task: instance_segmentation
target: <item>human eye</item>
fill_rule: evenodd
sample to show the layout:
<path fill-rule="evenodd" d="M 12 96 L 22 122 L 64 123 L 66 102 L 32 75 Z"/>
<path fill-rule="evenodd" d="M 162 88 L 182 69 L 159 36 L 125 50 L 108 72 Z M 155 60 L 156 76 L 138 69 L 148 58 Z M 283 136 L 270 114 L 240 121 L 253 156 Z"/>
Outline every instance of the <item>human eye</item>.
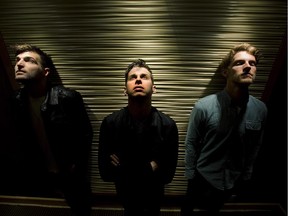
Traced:
<path fill-rule="evenodd" d="M 152 77 L 150 75 L 145 73 L 146 74 L 141 74 L 140 78 L 141 76 L 141 79 L 146 80 L 148 80 Z"/>
<path fill-rule="evenodd" d="M 148 79 L 148 76 L 146 74 L 142 74 L 141 77 L 141 79 L 145 79 L 144 80 Z"/>
<path fill-rule="evenodd" d="M 20 57 L 16 57 L 15 60 L 15 62 L 19 62 L 20 61 Z"/>
<path fill-rule="evenodd" d="M 256 62 L 255 61 L 251 61 L 248 63 L 252 66 L 256 66 Z"/>
<path fill-rule="evenodd" d="M 240 60 L 236 61 L 235 61 L 233 65 L 236 66 L 238 66 L 244 64 L 244 61 Z"/>
<path fill-rule="evenodd" d="M 128 80 L 131 81 L 135 79 L 136 79 L 136 75 L 134 74 L 130 75 L 128 78 Z"/>
<path fill-rule="evenodd" d="M 37 62 L 34 58 L 30 57 L 25 57 L 24 60 L 26 62 L 30 62 L 34 64 L 37 64 Z"/>

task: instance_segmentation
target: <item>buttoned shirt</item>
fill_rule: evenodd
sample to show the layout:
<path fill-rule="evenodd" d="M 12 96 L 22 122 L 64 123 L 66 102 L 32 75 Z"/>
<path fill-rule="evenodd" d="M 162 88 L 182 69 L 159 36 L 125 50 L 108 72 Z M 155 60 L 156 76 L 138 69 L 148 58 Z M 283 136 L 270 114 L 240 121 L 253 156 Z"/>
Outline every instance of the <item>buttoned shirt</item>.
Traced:
<path fill-rule="evenodd" d="M 243 107 L 238 107 L 232 102 L 231 98 L 225 90 L 205 97 L 199 100 L 195 105 L 190 115 L 185 143 L 186 148 L 185 157 L 185 176 L 189 179 L 193 179 L 196 170 L 212 185 L 216 188 L 222 190 L 231 189 L 240 177 L 245 180 L 250 179 L 252 174 L 253 166 L 261 145 L 264 132 L 264 128 L 267 115 L 267 107 L 262 101 L 250 95 L 247 104 Z"/>

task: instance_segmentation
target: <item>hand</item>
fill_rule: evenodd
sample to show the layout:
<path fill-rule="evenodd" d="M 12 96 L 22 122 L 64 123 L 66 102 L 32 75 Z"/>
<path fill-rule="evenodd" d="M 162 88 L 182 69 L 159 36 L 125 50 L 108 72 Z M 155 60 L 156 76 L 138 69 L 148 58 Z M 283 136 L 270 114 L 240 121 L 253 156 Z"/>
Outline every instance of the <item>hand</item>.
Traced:
<path fill-rule="evenodd" d="M 118 156 L 115 154 L 111 154 L 113 155 L 110 155 L 112 165 L 114 165 L 116 167 L 120 165 L 120 162 Z"/>

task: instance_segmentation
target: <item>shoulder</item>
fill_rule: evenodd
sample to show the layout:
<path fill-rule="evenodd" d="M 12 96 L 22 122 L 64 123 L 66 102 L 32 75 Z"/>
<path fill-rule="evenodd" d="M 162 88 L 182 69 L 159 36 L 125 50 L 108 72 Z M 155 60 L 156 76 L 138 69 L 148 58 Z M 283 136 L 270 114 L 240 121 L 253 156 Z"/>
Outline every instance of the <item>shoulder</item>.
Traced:
<path fill-rule="evenodd" d="M 81 95 L 78 91 L 62 86 L 55 86 L 51 87 L 49 92 L 48 95 L 48 103 L 52 105 L 55 104 L 69 105 L 78 104 L 84 104 L 83 99 Z"/>
<path fill-rule="evenodd" d="M 220 92 L 216 94 L 214 94 L 208 95 L 202 98 L 201 98 L 196 102 L 194 107 L 198 108 L 199 109 L 210 109 L 212 107 L 213 109 L 218 102 L 218 98 L 220 94 Z"/>
<path fill-rule="evenodd" d="M 163 112 L 154 107 L 153 108 L 154 116 L 162 121 L 163 125 L 167 125 L 176 124 L 175 120 L 167 114 L 166 114 Z"/>
<path fill-rule="evenodd" d="M 216 94 L 213 94 L 205 96 L 204 97 L 199 99 L 198 102 L 203 103 L 210 103 L 217 100 L 217 96 L 221 93 L 220 92 Z"/>
<path fill-rule="evenodd" d="M 259 99 L 258 99 L 255 97 L 251 95 L 249 95 L 249 102 L 252 103 L 254 104 L 252 105 L 256 105 L 261 107 L 265 107 L 266 109 L 266 104 L 262 101 Z"/>
<path fill-rule="evenodd" d="M 58 85 L 60 86 L 55 86 L 51 87 L 50 91 L 50 95 L 52 96 L 65 97 L 72 98 L 81 96 L 79 92 L 73 89 L 62 86 Z"/>
<path fill-rule="evenodd" d="M 251 95 L 249 95 L 249 100 L 248 105 L 249 107 L 254 109 L 258 112 L 262 112 L 267 113 L 267 107 L 265 103 L 259 99 L 258 99 Z"/>
<path fill-rule="evenodd" d="M 119 110 L 117 110 L 111 113 L 104 117 L 103 121 L 106 121 L 108 123 L 119 122 L 126 116 L 126 112 L 127 112 L 126 108 L 122 108 Z"/>

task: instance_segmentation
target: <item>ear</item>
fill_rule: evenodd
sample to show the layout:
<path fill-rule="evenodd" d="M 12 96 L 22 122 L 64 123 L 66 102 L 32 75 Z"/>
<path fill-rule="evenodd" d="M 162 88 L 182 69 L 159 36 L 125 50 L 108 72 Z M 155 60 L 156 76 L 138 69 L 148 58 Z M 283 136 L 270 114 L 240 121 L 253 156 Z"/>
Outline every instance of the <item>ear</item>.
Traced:
<path fill-rule="evenodd" d="M 124 87 L 123 92 L 124 92 L 124 96 L 127 96 L 127 91 L 126 87 Z"/>
<path fill-rule="evenodd" d="M 156 86 L 154 84 L 152 87 L 152 92 L 155 93 L 156 93 Z"/>
<path fill-rule="evenodd" d="M 223 75 L 226 79 L 228 72 L 227 70 L 222 70 L 224 71 L 221 71 L 222 77 Z"/>
<path fill-rule="evenodd" d="M 50 73 L 50 68 L 44 68 L 44 76 L 47 77 Z"/>

